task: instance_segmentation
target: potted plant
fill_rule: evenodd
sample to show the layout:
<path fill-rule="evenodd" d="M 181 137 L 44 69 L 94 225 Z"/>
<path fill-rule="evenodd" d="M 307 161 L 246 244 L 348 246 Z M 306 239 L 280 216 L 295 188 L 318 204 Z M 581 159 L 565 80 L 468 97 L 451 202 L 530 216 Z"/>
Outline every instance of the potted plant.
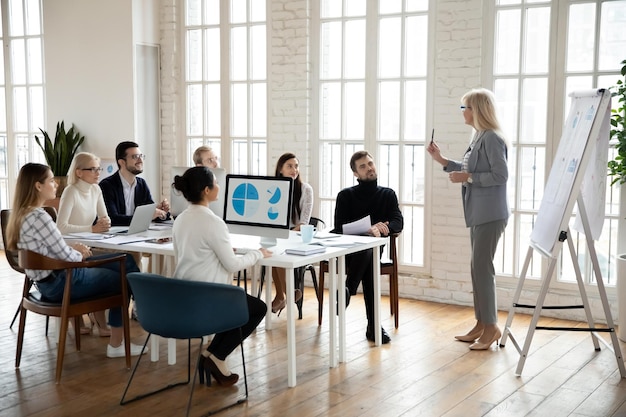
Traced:
<path fill-rule="evenodd" d="M 39 129 L 43 135 L 43 145 L 41 139 L 35 134 L 35 139 L 37 143 L 42 150 L 46 161 L 54 174 L 59 184 L 57 191 L 57 198 L 59 198 L 67 183 L 67 174 L 71 163 L 78 149 L 86 137 L 80 135 L 73 125 L 66 133 L 63 121 L 57 123 L 54 144 L 45 130 Z"/>
<path fill-rule="evenodd" d="M 617 100 L 616 108 L 612 109 L 611 120 L 610 138 L 616 149 L 617 153 L 614 159 L 608 162 L 609 175 L 613 177 L 611 184 L 612 185 L 619 181 L 620 185 L 626 183 L 626 60 L 622 60 L 621 74 L 625 80 L 618 80 L 616 84 L 610 88 L 613 100 Z M 626 341 L 626 254 L 618 254 L 616 263 L 617 271 L 617 283 L 618 317 L 619 322 L 618 331 L 618 336 L 622 341 Z M 621 194 L 625 193 L 626 189 L 622 186 Z M 623 204 L 626 200 L 623 196 L 620 203 Z"/>
<path fill-rule="evenodd" d="M 611 185 L 619 181 L 621 185 L 626 182 L 626 59 L 621 62 L 622 66 L 621 71 L 621 75 L 625 78 L 617 81 L 616 85 L 609 88 L 612 94 L 613 99 L 617 101 L 617 108 L 612 109 L 610 122 L 611 124 L 610 137 L 615 145 L 617 152 L 616 158 L 608 162 L 609 173 L 613 178 Z"/>

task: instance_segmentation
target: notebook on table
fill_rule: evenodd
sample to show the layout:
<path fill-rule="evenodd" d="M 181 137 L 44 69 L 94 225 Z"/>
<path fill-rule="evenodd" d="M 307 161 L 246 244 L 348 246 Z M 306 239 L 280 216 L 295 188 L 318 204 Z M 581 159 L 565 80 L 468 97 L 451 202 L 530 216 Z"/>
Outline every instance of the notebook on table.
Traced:
<path fill-rule="evenodd" d="M 323 252 L 327 249 L 323 246 L 311 244 L 303 245 L 291 248 L 286 249 L 284 253 L 295 255 L 305 256 Z"/>
<path fill-rule="evenodd" d="M 147 231 L 149 228 L 154 215 L 157 204 L 156 203 L 152 203 L 136 207 L 136 208 L 129 226 L 117 226 L 111 227 L 109 233 L 114 234 L 126 234 L 126 235 L 139 233 Z"/>

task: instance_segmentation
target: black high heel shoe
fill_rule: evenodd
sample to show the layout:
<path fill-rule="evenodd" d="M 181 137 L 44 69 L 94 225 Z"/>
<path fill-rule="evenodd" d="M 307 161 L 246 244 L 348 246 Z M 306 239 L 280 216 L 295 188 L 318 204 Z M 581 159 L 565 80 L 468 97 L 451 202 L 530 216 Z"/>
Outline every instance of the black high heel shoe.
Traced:
<path fill-rule="evenodd" d="M 226 387 L 234 385 L 239 379 L 239 375 L 235 373 L 231 373 L 231 374 L 227 376 L 222 374 L 217 366 L 210 357 L 204 357 L 204 371 L 206 375 L 207 379 L 206 386 L 211 386 L 211 376 L 222 386 Z"/>
<path fill-rule="evenodd" d="M 205 364 L 207 359 L 205 356 L 201 355 L 198 364 L 198 369 L 200 385 L 205 383 L 205 375 L 206 377 L 206 385 L 209 386 L 211 385 L 210 374 L 209 370 L 207 369 Z"/>

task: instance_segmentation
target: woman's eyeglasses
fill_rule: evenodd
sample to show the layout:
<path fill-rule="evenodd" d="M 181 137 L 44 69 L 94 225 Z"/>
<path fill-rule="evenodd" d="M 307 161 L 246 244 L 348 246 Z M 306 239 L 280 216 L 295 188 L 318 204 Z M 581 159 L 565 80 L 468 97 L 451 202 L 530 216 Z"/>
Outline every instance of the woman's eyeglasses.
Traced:
<path fill-rule="evenodd" d="M 462 105 L 460 107 L 461 111 L 465 111 L 467 109 L 471 110 L 472 108 L 468 106 Z"/>
<path fill-rule="evenodd" d="M 80 170 L 85 171 L 91 171 L 93 173 L 99 173 L 103 171 L 103 168 L 99 167 L 92 167 L 88 168 L 83 168 Z"/>

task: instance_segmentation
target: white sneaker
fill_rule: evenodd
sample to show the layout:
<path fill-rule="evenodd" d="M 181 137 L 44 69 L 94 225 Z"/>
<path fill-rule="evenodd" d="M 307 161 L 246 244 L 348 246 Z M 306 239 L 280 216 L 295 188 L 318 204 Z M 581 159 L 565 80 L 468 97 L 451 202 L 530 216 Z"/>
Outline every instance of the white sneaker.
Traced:
<path fill-rule="evenodd" d="M 107 346 L 107 357 L 112 358 L 125 357 L 125 351 L 124 342 L 122 342 L 120 346 L 114 347 L 109 344 Z M 141 352 L 143 346 L 137 345 L 133 343 L 130 343 L 130 352 L 131 356 L 138 356 Z M 146 345 L 146 348 L 143 353 L 147 353 L 149 349 Z"/>

